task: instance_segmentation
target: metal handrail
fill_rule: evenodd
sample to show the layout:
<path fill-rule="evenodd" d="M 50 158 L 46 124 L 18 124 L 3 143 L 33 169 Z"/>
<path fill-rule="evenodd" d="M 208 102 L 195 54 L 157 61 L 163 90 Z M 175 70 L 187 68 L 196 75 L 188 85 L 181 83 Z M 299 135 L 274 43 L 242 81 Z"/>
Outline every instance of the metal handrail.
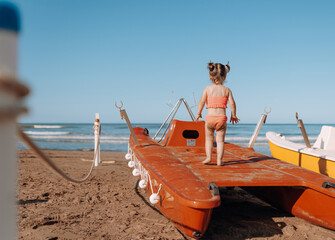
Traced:
<path fill-rule="evenodd" d="M 171 122 L 174 118 L 177 112 L 178 111 L 181 104 L 184 103 L 186 108 L 188 111 L 193 122 L 194 121 L 196 120 L 195 116 L 194 116 L 192 111 L 188 104 L 184 98 L 180 98 L 167 117 L 157 132 L 153 138 L 155 140 L 158 135 L 162 129 L 169 119 L 171 117 L 171 119 L 169 123 L 165 129 L 165 130 L 162 136 L 157 142 L 161 142 L 165 135 L 168 129 L 170 128 Z M 172 115 L 172 117 L 170 116 Z"/>

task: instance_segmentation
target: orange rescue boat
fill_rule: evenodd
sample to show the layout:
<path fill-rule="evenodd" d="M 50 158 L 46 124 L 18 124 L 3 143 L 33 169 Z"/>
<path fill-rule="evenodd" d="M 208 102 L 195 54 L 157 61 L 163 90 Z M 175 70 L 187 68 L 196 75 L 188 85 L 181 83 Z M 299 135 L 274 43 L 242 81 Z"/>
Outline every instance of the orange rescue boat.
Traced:
<path fill-rule="evenodd" d="M 126 156 L 129 161 L 129 166 L 134 168 L 133 175 L 140 177 L 139 186 L 146 189 L 150 197 L 150 202 L 155 205 L 167 218 L 171 220 L 180 231 L 193 238 L 200 238 L 205 232 L 209 224 L 213 208 L 220 205 L 219 187 L 241 187 L 273 205 L 310 222 L 327 228 L 335 230 L 335 179 L 330 178 L 257 152 L 250 148 L 246 148 L 225 142 L 224 166 L 210 165 L 204 165 L 200 162 L 205 158 L 205 121 L 181 121 L 173 119 L 168 125 L 166 136 L 161 138 L 159 142 L 150 137 L 147 130 L 139 127 L 133 129 L 124 110 L 120 110 L 121 116 L 126 118 L 131 134 L 129 141 L 129 150 Z M 215 147 L 213 158 L 216 159 L 216 152 Z"/>

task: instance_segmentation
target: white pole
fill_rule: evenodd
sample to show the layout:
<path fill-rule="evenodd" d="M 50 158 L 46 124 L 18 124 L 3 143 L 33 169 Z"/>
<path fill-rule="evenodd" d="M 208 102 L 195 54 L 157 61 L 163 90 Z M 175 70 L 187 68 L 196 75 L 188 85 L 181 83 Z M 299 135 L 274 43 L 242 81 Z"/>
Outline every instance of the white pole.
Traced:
<path fill-rule="evenodd" d="M 248 148 L 252 148 L 256 140 L 260 130 L 262 126 L 265 121 L 267 116 L 266 114 L 262 114 L 252 136 L 249 142 L 248 147 Z"/>
<path fill-rule="evenodd" d="M 0 174 L 0 231 L 1 239 L 16 239 L 16 201 L 15 197 L 16 189 L 16 170 L 17 172 L 16 145 L 17 141 L 16 134 L 16 123 L 15 118 L 7 121 L 0 121 L 0 159 L 1 161 Z M 0 78 L 11 77 L 15 77 L 17 69 L 17 38 L 19 30 L 19 13 L 15 5 L 8 3 L 0 3 Z M 19 105 L 19 100 L 10 94 L 0 91 L 0 113 Z"/>
<path fill-rule="evenodd" d="M 95 142 L 94 156 L 95 154 L 94 163 L 95 161 L 94 165 L 97 167 L 101 161 L 100 156 L 100 147 L 99 136 L 101 133 L 100 128 L 101 130 L 100 123 L 99 113 L 96 113 L 96 118 L 95 120 L 93 130 L 94 128 Z"/>

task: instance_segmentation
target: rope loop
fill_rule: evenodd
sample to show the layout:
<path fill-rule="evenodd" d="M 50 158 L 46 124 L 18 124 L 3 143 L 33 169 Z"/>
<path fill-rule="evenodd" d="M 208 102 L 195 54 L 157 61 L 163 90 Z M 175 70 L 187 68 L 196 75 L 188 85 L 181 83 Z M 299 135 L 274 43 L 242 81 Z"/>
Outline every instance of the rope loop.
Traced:
<path fill-rule="evenodd" d="M 62 177 L 69 181 L 76 183 L 81 183 L 87 180 L 90 176 L 93 170 L 94 166 L 94 160 L 96 157 L 96 153 L 94 153 L 94 156 L 91 167 L 88 173 L 85 177 L 81 179 L 77 179 L 70 176 L 58 167 L 55 164 L 30 138 L 26 135 L 20 126 L 18 128 L 18 132 L 21 138 L 43 161 L 57 173 Z M 100 143 L 100 136 L 99 134 L 98 141 L 98 146 Z"/>
<path fill-rule="evenodd" d="M 156 204 L 158 203 L 160 199 L 159 194 L 161 190 L 163 184 L 159 184 L 159 187 L 156 193 L 155 193 L 153 189 L 153 185 L 151 177 L 149 173 L 137 158 L 134 152 L 132 152 L 128 144 L 128 152 L 125 157 L 127 160 L 131 159 L 128 164 L 129 167 L 134 167 L 132 174 L 135 176 L 140 176 L 141 180 L 139 181 L 139 185 L 142 189 L 147 187 L 149 183 L 151 192 L 149 199 L 152 204 Z"/>
<path fill-rule="evenodd" d="M 18 101 L 14 101 L 10 105 L 12 106 L 3 107 L 0 110 L 0 121 L 12 120 L 16 118 L 19 114 L 24 113 L 28 111 L 26 107 L 21 106 L 20 100 L 26 96 L 30 93 L 30 89 L 25 85 L 19 82 L 18 79 L 12 76 L 0 76 L 0 92 L 5 92 L 15 96 Z M 57 173 L 64 178 L 69 181 L 76 183 L 81 183 L 87 180 L 91 174 L 94 166 L 94 160 L 91 167 L 89 172 L 84 178 L 80 179 L 76 179 L 71 177 L 55 165 L 55 163 L 48 157 L 44 153 L 24 132 L 21 126 L 18 126 L 18 133 L 22 140 L 50 167 Z M 100 134 L 98 140 L 98 144 L 100 144 Z M 99 132 L 101 132 L 101 128 L 99 125 Z M 94 159 L 96 158 L 96 153 L 94 153 Z"/>

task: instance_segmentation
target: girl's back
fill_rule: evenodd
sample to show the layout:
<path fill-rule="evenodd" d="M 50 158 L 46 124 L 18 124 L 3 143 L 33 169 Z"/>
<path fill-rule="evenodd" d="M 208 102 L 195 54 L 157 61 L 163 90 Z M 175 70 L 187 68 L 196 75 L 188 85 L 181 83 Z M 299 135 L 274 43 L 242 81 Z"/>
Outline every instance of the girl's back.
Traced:
<path fill-rule="evenodd" d="M 208 88 L 207 95 L 210 96 L 216 97 L 220 97 L 222 96 L 227 97 L 227 92 L 226 87 L 222 86 L 224 85 L 218 84 L 220 85 L 212 85 L 208 86 Z"/>
<path fill-rule="evenodd" d="M 218 85 L 214 84 L 216 85 L 211 85 L 207 87 L 207 114 L 212 115 L 226 115 L 227 101 L 228 101 L 227 96 L 227 92 L 226 87 L 220 84 Z M 216 97 L 220 97 L 219 99 L 215 98 Z M 225 97 L 225 99 L 223 98 L 222 97 Z"/>

